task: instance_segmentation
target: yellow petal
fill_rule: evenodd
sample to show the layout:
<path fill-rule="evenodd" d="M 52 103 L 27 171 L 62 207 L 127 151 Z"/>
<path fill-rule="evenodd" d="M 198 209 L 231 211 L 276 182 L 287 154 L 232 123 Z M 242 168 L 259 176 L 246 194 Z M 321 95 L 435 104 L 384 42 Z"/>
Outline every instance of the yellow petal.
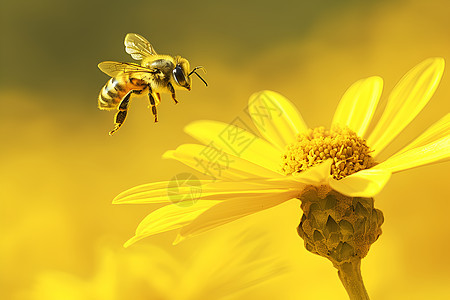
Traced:
<path fill-rule="evenodd" d="M 427 144 L 435 141 L 449 135 L 450 133 L 450 113 L 449 113 L 443 117 L 437 122 L 430 127 L 416 139 L 396 154 L 394 155 L 398 155 L 411 149 L 423 146 Z"/>
<path fill-rule="evenodd" d="M 308 128 L 307 127 L 301 116 L 293 104 L 283 96 L 275 92 L 269 91 L 262 91 L 252 95 L 249 100 L 248 111 L 255 125 L 263 137 L 265 138 L 281 151 L 284 151 L 285 146 L 293 141 L 300 132 L 306 132 Z"/>
<path fill-rule="evenodd" d="M 444 137 L 434 142 L 405 151 L 392 157 L 391 157 L 382 163 L 374 167 L 374 169 L 382 169 L 387 170 L 393 173 L 416 167 L 422 166 L 443 160 L 448 160 L 450 157 L 450 136 L 447 132 L 447 136 Z"/>
<path fill-rule="evenodd" d="M 273 207 L 293 198 L 298 197 L 305 185 L 302 188 L 296 191 L 289 191 L 272 193 L 268 193 L 258 196 L 251 197 L 235 198 L 224 201 L 221 202 L 207 210 L 190 223 L 182 228 L 178 240 L 198 234 L 225 224 L 251 214 Z"/>
<path fill-rule="evenodd" d="M 383 80 L 379 77 L 375 76 L 360 80 L 353 84 L 344 94 L 337 108 L 332 122 L 332 126 L 347 127 L 356 132 L 358 136 L 363 137 L 372 118 L 382 92 L 383 84 Z"/>
<path fill-rule="evenodd" d="M 154 190 L 158 190 L 167 188 L 169 181 L 165 181 L 161 182 L 158 182 L 141 185 L 131 188 L 123 192 L 122 192 L 113 199 L 112 203 L 115 204 L 126 203 L 126 201 L 122 202 L 123 200 L 132 195 L 139 194 L 146 191 Z M 154 202 L 157 203 L 159 202 Z"/>
<path fill-rule="evenodd" d="M 284 177 L 272 178 L 257 178 L 240 180 L 232 181 L 219 181 L 207 183 L 203 186 L 204 191 L 213 193 L 220 194 L 227 192 L 236 193 L 248 192 L 267 191 L 281 189 L 296 189 L 300 186 L 299 181 L 295 180 L 289 176 L 282 176 Z"/>
<path fill-rule="evenodd" d="M 443 58 L 431 58 L 422 62 L 407 73 L 396 86 L 390 94 L 387 105 L 383 114 L 375 128 L 368 139 L 368 144 L 374 151 L 373 155 L 376 156 L 412 121 L 428 102 L 434 93 L 441 79 L 445 64 Z"/>
<path fill-rule="evenodd" d="M 115 197 L 112 203 L 115 204 L 135 204 L 176 203 L 183 201 L 191 201 L 199 198 L 203 190 L 203 186 L 213 181 L 211 180 L 199 180 L 194 177 L 193 178 L 184 182 L 175 181 L 175 180 L 152 183 L 136 186 L 121 193 Z"/>
<path fill-rule="evenodd" d="M 390 177 L 391 173 L 386 170 L 366 169 L 368 170 L 363 170 L 346 177 L 340 180 L 330 178 L 329 185 L 335 190 L 345 195 L 353 197 L 372 197 L 376 195 L 385 185 L 388 181 Z"/>
<path fill-rule="evenodd" d="M 182 207 L 175 205 L 168 205 L 154 211 L 143 219 L 136 229 L 135 235 L 124 244 L 125 248 L 136 242 L 146 237 L 159 233 L 179 228 L 189 223 L 205 211 L 219 203 L 216 201 L 207 201 L 201 200 L 188 207 Z"/>
<path fill-rule="evenodd" d="M 192 168 L 197 170 L 202 173 L 215 179 L 234 179 L 260 177 L 273 177 L 282 176 L 282 175 L 238 157 L 227 153 L 217 148 L 194 144 L 183 144 L 175 150 L 164 153 L 163 157 L 177 160 Z"/>
<path fill-rule="evenodd" d="M 219 235 L 210 236 L 207 242 L 202 244 L 197 250 L 194 256 L 190 256 L 189 264 L 191 268 L 183 270 L 183 276 L 181 282 L 177 287 L 176 294 L 169 299 L 199 299 L 203 300 L 236 299 L 236 293 L 239 293 L 248 288 L 256 285 L 280 275 L 288 270 L 287 263 L 277 257 L 279 256 L 269 249 L 269 243 L 268 236 L 258 231 L 254 232 L 247 229 L 243 229 Z M 200 274 L 201 280 L 198 279 Z"/>
<path fill-rule="evenodd" d="M 207 200 L 224 200 L 235 197 L 240 197 L 257 196 L 269 192 L 276 192 L 279 190 L 297 189 L 301 184 L 290 177 L 282 177 L 278 178 L 264 178 L 248 179 L 241 181 L 215 181 L 201 180 L 181 185 L 174 184 L 174 182 L 169 181 L 147 184 L 135 187 L 120 194 L 113 201 L 114 204 L 142 204 L 165 203 L 176 203 L 182 206 L 188 205 L 200 199 Z"/>
<path fill-rule="evenodd" d="M 204 144 L 213 147 L 219 148 L 228 153 L 242 158 L 276 172 L 280 171 L 280 162 L 282 153 L 276 148 L 266 141 L 254 135 L 247 126 L 241 119 L 237 118 L 230 124 L 213 121 L 196 121 L 191 123 L 185 127 L 184 131 Z"/>
<path fill-rule="evenodd" d="M 292 175 L 293 179 L 306 184 L 315 185 L 327 184 L 329 177 L 332 163 L 332 159 L 327 159 L 327 160 L 319 164 L 309 168 L 299 173 L 295 173 Z"/>

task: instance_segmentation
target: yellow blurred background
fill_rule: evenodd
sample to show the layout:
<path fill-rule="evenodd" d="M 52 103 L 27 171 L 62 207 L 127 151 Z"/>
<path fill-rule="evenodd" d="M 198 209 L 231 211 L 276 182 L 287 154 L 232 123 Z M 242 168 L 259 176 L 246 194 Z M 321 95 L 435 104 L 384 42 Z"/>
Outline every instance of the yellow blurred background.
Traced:
<path fill-rule="evenodd" d="M 182 172 L 195 172 L 179 163 L 160 159 L 163 152 L 194 140 L 181 131 L 192 120 L 207 119 L 230 122 L 238 116 L 251 123 L 244 111 L 248 97 L 257 90 L 268 89 L 279 92 L 295 103 L 309 126 L 329 125 L 340 96 L 355 80 L 378 74 L 385 80 L 384 99 L 400 77 L 416 64 L 428 57 L 442 56 L 450 63 L 450 6 L 446 0 L 415 1 L 407 0 L 385 1 L 223 1 L 66 1 L 44 0 L 40 1 L 9 1 L 2 3 L 0 14 L 1 164 L 0 183 L 0 299 L 220 299 L 219 286 L 231 293 L 227 299 L 348 299 L 331 263 L 306 251 L 296 231 L 301 215 L 298 201 L 292 200 L 278 207 L 245 218 L 172 247 L 175 231 L 148 238 L 127 249 L 121 245 L 132 236 L 138 223 L 157 206 L 113 206 L 110 201 L 119 193 L 138 184 L 167 180 Z M 374 299 L 450 299 L 450 250 L 448 162 L 424 167 L 396 174 L 376 199 L 376 204 L 385 214 L 384 232 L 362 263 L 362 272 L 369 294 Z M 96 68 L 102 60 L 133 61 L 124 51 L 123 40 L 127 32 L 138 33 L 149 39 L 158 52 L 185 56 L 194 65 L 203 65 L 209 71 L 204 77 L 210 85 L 206 88 L 194 77 L 192 92 L 178 92 L 178 106 L 166 94 L 158 108 L 159 122 L 155 125 L 145 97 L 134 99 L 125 125 L 112 138 L 106 133 L 113 128 L 113 113 L 97 110 L 97 95 L 108 78 Z M 448 68 L 435 95 L 419 116 L 385 151 L 385 157 L 404 145 L 449 111 L 450 79 Z M 233 261 L 240 248 L 256 247 L 267 252 L 246 256 L 243 264 L 225 268 L 224 262 Z M 251 237 L 238 245 L 226 241 L 235 241 L 243 232 L 256 231 L 260 245 L 255 246 Z M 251 265 L 263 255 L 281 268 L 261 268 Z M 203 292 L 184 296 L 169 294 L 186 285 Z M 247 285 L 234 268 L 249 266 L 243 271 L 256 281 Z M 210 278 L 209 267 L 228 274 L 219 276 L 213 284 L 205 283 Z M 213 247 L 216 242 L 224 247 Z"/>

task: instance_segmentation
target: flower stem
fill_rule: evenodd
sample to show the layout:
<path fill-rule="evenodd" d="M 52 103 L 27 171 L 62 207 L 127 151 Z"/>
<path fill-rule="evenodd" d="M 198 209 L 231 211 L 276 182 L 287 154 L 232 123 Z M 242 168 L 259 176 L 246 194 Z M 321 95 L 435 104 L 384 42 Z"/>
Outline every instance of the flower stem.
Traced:
<path fill-rule="evenodd" d="M 364 285 L 361 274 L 360 266 L 362 261 L 359 258 L 358 260 L 354 260 L 350 262 L 346 262 L 341 264 L 337 266 L 338 272 L 339 277 L 345 288 L 349 296 L 350 300 L 369 300 L 369 297 Z"/>

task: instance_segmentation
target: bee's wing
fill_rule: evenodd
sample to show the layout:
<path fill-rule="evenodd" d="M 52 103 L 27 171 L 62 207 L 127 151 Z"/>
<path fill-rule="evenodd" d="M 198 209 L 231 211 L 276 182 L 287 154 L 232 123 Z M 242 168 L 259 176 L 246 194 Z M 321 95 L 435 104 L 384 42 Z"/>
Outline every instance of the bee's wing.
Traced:
<path fill-rule="evenodd" d="M 150 43 L 143 37 L 137 34 L 132 33 L 128 33 L 125 38 L 124 42 L 125 46 L 125 51 L 133 57 L 131 58 L 138 60 L 142 60 L 144 57 L 154 55 L 156 54 L 156 52 Z"/>
<path fill-rule="evenodd" d="M 152 69 L 140 66 L 141 65 L 130 63 L 125 63 L 110 61 L 106 61 L 98 64 L 99 69 L 103 72 L 111 77 L 115 77 L 120 74 L 123 73 L 136 72 L 153 73 L 154 71 Z"/>

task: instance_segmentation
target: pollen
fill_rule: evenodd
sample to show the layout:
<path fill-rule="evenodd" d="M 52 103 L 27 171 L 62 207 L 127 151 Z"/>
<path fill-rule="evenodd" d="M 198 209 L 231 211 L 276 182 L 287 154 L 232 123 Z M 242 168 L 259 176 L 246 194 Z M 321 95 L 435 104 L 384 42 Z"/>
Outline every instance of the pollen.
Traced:
<path fill-rule="evenodd" d="M 341 128 L 337 127 L 327 130 L 323 127 L 319 127 L 314 129 L 310 129 L 307 133 L 298 134 L 296 141 L 288 145 L 283 156 L 282 171 L 287 175 L 301 172 L 328 159 L 333 159 L 330 174 L 336 179 L 341 179 L 358 171 L 370 168 L 376 164 L 375 160 L 372 158 L 370 149 L 363 138 L 358 137 L 356 133 L 347 128 Z"/>

